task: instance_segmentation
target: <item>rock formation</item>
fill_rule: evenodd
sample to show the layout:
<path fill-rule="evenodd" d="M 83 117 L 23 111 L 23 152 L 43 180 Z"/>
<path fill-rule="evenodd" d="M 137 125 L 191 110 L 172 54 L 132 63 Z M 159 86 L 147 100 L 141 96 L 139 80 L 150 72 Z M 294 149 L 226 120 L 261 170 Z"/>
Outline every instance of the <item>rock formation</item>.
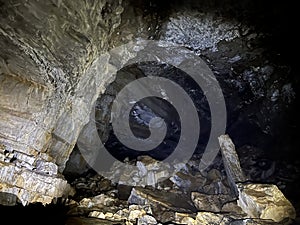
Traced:
<path fill-rule="evenodd" d="M 162 223 L 201 224 L 288 224 L 297 217 L 293 204 L 281 192 L 288 193 L 296 199 L 297 185 L 293 184 L 299 174 L 298 162 L 289 162 L 288 167 L 281 157 L 295 153 L 296 128 L 293 107 L 296 103 L 297 72 L 286 49 L 293 47 L 288 27 L 290 17 L 285 13 L 281 14 L 276 7 L 246 0 L 242 3 L 225 0 L 221 5 L 214 1 L 193 1 L 166 3 L 162 1 L 102 0 L 56 0 L 44 1 L 0 0 L 0 205 L 12 206 L 22 204 L 40 203 L 47 205 L 61 199 L 70 209 L 67 214 L 76 217 L 69 220 L 67 224 L 74 224 L 80 216 L 86 216 L 80 220 L 87 224 L 157 224 Z M 126 155 L 127 148 L 121 145 L 112 135 L 111 106 L 122 86 L 141 76 L 163 76 L 173 79 L 184 88 L 194 101 L 201 120 L 201 137 L 193 156 L 186 164 L 181 162 L 161 168 L 153 155 Z M 149 40 L 164 41 L 184 47 L 205 61 L 219 82 L 226 102 L 227 114 L 227 131 L 234 142 L 226 135 L 219 136 L 221 153 L 205 171 L 199 171 L 198 167 L 211 129 L 210 107 L 202 91 L 185 78 L 183 72 L 169 65 L 149 62 L 135 64 L 118 71 L 116 65 L 124 66 L 125 59 L 115 57 L 110 50 L 134 40 Z M 111 150 L 126 162 L 136 166 L 136 170 L 121 170 L 118 163 L 112 165 L 112 171 L 107 178 L 93 172 L 81 155 L 79 135 L 90 120 L 90 114 L 95 111 L 98 134 Z M 152 104 L 152 111 L 143 103 L 137 103 L 134 117 L 140 136 L 147 137 L 149 121 L 140 118 L 168 113 L 169 107 Z M 174 139 L 179 139 L 180 120 L 175 121 L 175 113 L 168 122 L 172 122 L 165 147 L 170 148 L 178 145 Z M 133 54 L 131 50 L 138 46 L 123 49 L 125 57 L 131 58 Z M 141 181 L 152 184 L 136 187 Z M 160 158 L 164 158 L 170 151 L 161 153 Z M 178 57 L 170 60 L 176 62 L 182 55 Z M 88 139 L 89 132 L 82 135 Z"/>
<path fill-rule="evenodd" d="M 1 145 L 0 152 L 1 173 L 0 178 L 1 186 L 0 191 L 17 194 L 23 203 L 36 202 L 50 203 L 52 197 L 61 197 L 64 189 L 68 186 L 62 177 L 56 176 L 64 170 L 66 162 L 77 140 L 78 135 L 84 125 L 88 122 L 92 104 L 111 77 L 102 77 L 99 68 L 92 68 L 92 64 L 96 59 L 98 54 L 107 50 L 111 36 L 115 29 L 119 25 L 123 9 L 120 1 L 95 1 L 91 2 L 73 1 L 37 1 L 23 2 L 6 1 L 1 3 L 0 32 L 0 62 L 0 109 L 0 123 L 1 129 L 0 141 Z M 16 182 L 16 180 L 28 180 L 31 178 L 41 177 L 41 183 L 38 184 L 38 195 L 33 194 L 36 190 L 33 184 L 22 182 Z M 51 183 L 53 192 L 48 193 L 47 183 Z"/>

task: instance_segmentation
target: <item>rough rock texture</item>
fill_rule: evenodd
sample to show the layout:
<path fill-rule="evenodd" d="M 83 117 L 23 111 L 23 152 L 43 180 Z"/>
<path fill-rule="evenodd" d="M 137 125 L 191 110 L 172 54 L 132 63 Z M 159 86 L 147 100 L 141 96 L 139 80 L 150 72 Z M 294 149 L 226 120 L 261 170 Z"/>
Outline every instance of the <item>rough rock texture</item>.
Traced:
<path fill-rule="evenodd" d="M 2 168 L 8 172 L 1 173 L 0 181 L 4 181 L 11 187 L 3 189 L 3 191 L 16 193 L 15 188 L 25 189 L 29 191 L 34 189 L 30 184 L 15 186 L 13 179 L 21 179 L 24 172 L 16 174 L 17 166 L 22 172 L 27 167 L 26 176 L 31 177 L 40 177 L 39 173 L 45 173 L 51 175 L 62 172 L 83 126 L 88 120 L 92 104 L 110 77 L 101 77 L 101 68 L 95 68 L 92 64 L 100 53 L 108 49 L 108 41 L 112 33 L 120 23 L 120 15 L 123 9 L 119 1 L 104 1 L 32 1 L 28 2 L 20 1 L 1 1 L 0 18 L 0 125 L 0 142 L 1 146 L 0 157 L 1 166 L 5 161 L 9 165 Z M 53 193 L 48 193 L 48 188 L 43 188 L 44 182 L 40 181 L 39 188 L 40 195 L 46 198 L 25 198 L 25 195 L 18 195 L 22 202 L 40 201 L 44 203 L 51 201 L 50 197 L 60 197 L 64 185 L 56 185 L 65 183 L 63 178 L 53 178 Z"/>
<path fill-rule="evenodd" d="M 296 215 L 295 209 L 289 201 L 285 197 L 276 185 L 266 184 L 238 184 L 239 195 L 238 204 L 243 210 L 246 213 L 251 217 L 254 218 L 268 219 L 277 222 L 279 222 L 286 218 L 295 219 Z"/>
<path fill-rule="evenodd" d="M 181 192 L 171 191 L 150 190 L 136 187 L 132 189 L 131 194 L 128 199 L 129 204 L 150 205 L 154 208 L 154 210 L 158 212 L 160 207 L 162 206 L 168 209 L 171 209 L 178 212 L 191 212 L 195 211 L 195 208 L 191 201 L 188 201 L 189 198 L 182 193 Z"/>
<path fill-rule="evenodd" d="M 223 161 L 227 176 L 230 184 L 233 190 L 237 193 L 237 190 L 236 183 L 246 181 L 246 178 L 241 168 L 239 158 L 236 152 L 235 147 L 232 141 L 228 135 L 222 135 L 218 138 L 219 140 L 219 144 L 220 144 Z"/>
<path fill-rule="evenodd" d="M 50 204 L 54 198 L 61 197 L 68 197 L 68 195 L 72 195 L 73 191 L 69 184 L 65 180 L 60 177 L 55 176 L 51 176 L 39 173 L 33 172 L 25 168 L 21 168 L 5 163 L 0 162 L 0 192 L 3 192 L 0 196 L 0 204 L 7 205 L 14 205 L 20 201 L 23 205 L 34 202 L 40 202 L 44 204 Z"/>
<path fill-rule="evenodd" d="M 200 211 L 218 212 L 222 211 L 222 206 L 227 202 L 233 201 L 233 199 L 231 196 L 218 194 L 219 195 L 210 195 L 202 193 L 194 192 L 191 193 L 191 198 L 196 208 Z"/>
<path fill-rule="evenodd" d="M 214 52 L 217 51 L 217 45 L 220 41 L 224 40 L 229 41 L 234 39 L 240 36 L 239 31 L 241 25 L 236 21 L 232 20 L 224 21 L 223 18 L 217 16 L 212 14 L 203 14 L 195 11 L 191 11 L 187 16 L 185 13 L 177 13 L 171 16 L 169 21 L 165 25 L 165 31 L 161 38 L 167 41 L 176 43 L 185 46 L 199 54 L 205 49 L 209 49 Z"/>
<path fill-rule="evenodd" d="M 118 222 L 126 221 L 126 224 L 130 225 L 136 223 L 141 225 L 144 224 L 157 224 L 157 222 L 154 217 L 146 214 L 151 214 L 151 208 L 146 206 L 132 205 L 131 205 L 127 208 L 126 208 L 119 210 L 115 213 L 108 212 L 104 213 L 99 211 L 93 211 L 89 213 L 89 217 L 91 217 L 103 219 L 111 221 Z"/>
<path fill-rule="evenodd" d="M 205 10 L 201 0 L 198 6 L 191 9 L 163 7 L 162 1 L 135 1 L 143 7 L 130 7 L 130 1 L 123 2 L 103 0 L 97 1 L 55 1 L 29 1 L 9 0 L 0 2 L 0 154 L 1 174 L 0 179 L 2 191 L 8 192 L 5 198 L 12 205 L 18 197 L 24 203 L 39 201 L 46 203 L 53 198 L 61 196 L 68 186 L 60 174 L 63 170 L 75 143 L 79 132 L 88 119 L 92 104 L 98 96 L 114 78 L 103 74 L 109 74 L 107 65 L 108 57 L 97 61 L 98 54 L 138 36 L 147 39 L 161 39 L 180 44 L 192 50 L 206 61 L 220 81 L 227 103 L 228 113 L 228 130 L 239 144 L 256 143 L 266 150 L 276 151 L 269 146 L 276 138 L 276 149 L 286 153 L 285 149 L 292 149 L 287 145 L 292 139 L 289 134 L 297 135 L 290 123 L 281 124 L 285 114 L 295 98 L 296 84 L 291 76 L 295 73 L 281 56 L 277 48 L 268 49 L 268 46 L 274 44 L 273 37 L 240 22 L 251 14 L 250 19 L 260 20 L 261 16 L 252 15 L 252 10 L 261 9 L 252 0 L 242 3 L 242 9 L 248 10 L 244 17 L 244 11 L 237 10 L 237 20 L 224 17 L 219 11 L 234 11 L 236 5 L 229 1 L 224 1 L 227 7 L 214 13 Z M 210 194 L 227 194 L 227 186 L 223 184 L 224 173 L 213 171 L 209 171 L 207 179 L 181 172 L 172 177 L 173 187 L 186 191 L 203 191 Z M 84 182 L 76 183 L 78 189 L 91 190 L 97 185 L 101 186 L 93 194 L 99 194 L 109 186 L 100 181 L 88 183 L 88 188 Z M 290 23 L 277 11 L 269 3 L 263 15 L 267 17 L 270 12 L 275 12 L 277 21 L 284 19 L 282 25 L 287 28 Z M 36 191 L 35 186 L 20 183 L 22 176 L 29 180 L 38 176 L 39 194 L 32 194 L 31 189 Z M 270 177 L 275 167 L 268 168 L 263 161 L 263 178 Z M 280 30 L 288 38 L 288 42 L 282 44 L 282 38 L 277 45 L 289 50 L 290 38 L 296 35 L 288 35 Z M 103 114 L 98 117 L 104 125 L 101 132 L 108 132 Z M 207 1 L 209 5 L 223 7 L 215 2 Z M 75 163 L 75 171 L 79 164 L 86 172 L 86 165 Z M 288 127 L 289 132 L 283 133 L 281 127 Z M 200 190 L 194 190 L 198 181 Z M 104 105 L 105 110 L 109 113 L 109 107 Z M 54 184 L 46 187 L 45 182 Z M 272 24 L 278 24 L 269 18 Z M 141 163 L 140 170 L 145 169 Z M 162 185 L 170 188 L 167 183 Z M 75 159 L 81 161 L 80 156 Z M 48 191 L 52 195 L 48 198 Z"/>
<path fill-rule="evenodd" d="M 154 186 L 136 187 L 106 183 L 106 180 L 98 174 L 90 175 L 76 179 L 73 183 L 77 191 L 76 196 L 77 202 L 72 200 L 67 203 L 71 208 L 67 215 L 75 217 L 82 216 L 98 219 L 94 221 L 97 225 L 97 220 L 103 222 L 103 224 L 111 224 L 108 222 L 113 222 L 119 224 L 176 224 L 199 225 L 207 224 L 211 225 L 215 224 L 232 225 L 286 225 L 291 223 L 291 218 L 284 218 L 278 222 L 269 218 L 262 218 L 250 216 L 247 211 L 238 206 L 236 198 L 229 190 L 224 194 L 223 188 L 218 189 L 221 172 L 214 168 L 207 172 L 206 178 L 199 176 L 199 171 L 194 171 L 191 166 L 197 163 L 191 160 L 178 174 L 185 179 L 182 183 L 178 178 L 165 180 Z M 148 168 L 153 166 L 158 162 L 148 156 L 146 157 L 139 157 L 140 161 L 132 160 L 127 163 L 138 162 L 143 162 Z M 250 204 L 262 204 L 262 207 L 258 206 L 261 210 L 268 206 L 257 198 Z M 260 198 L 272 198 L 270 194 L 266 190 L 266 193 L 259 193 Z M 289 210 L 287 204 L 281 211 Z M 79 194 L 91 195 L 91 197 L 83 197 Z M 82 223 L 85 223 L 86 218 L 82 218 Z M 282 201 L 275 204 L 286 204 Z M 82 188 L 89 191 L 81 192 Z M 250 210 L 250 205 L 245 207 Z M 242 185 L 238 183 L 239 189 Z M 199 188 L 195 188 L 198 184 Z M 256 185 L 259 187 L 264 185 Z"/>

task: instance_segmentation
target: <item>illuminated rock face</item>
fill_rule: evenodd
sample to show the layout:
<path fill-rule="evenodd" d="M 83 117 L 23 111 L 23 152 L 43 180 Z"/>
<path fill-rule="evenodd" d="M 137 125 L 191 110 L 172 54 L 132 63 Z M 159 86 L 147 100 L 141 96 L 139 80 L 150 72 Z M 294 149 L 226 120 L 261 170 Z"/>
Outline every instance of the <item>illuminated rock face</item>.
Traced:
<path fill-rule="evenodd" d="M 287 200 L 283 194 L 276 185 L 266 184 L 238 184 L 239 195 L 238 204 L 243 210 L 246 213 L 250 216 L 254 218 L 268 219 L 277 222 L 279 222 L 286 218 L 295 219 L 296 213 L 294 208 L 291 203 Z"/>
<path fill-rule="evenodd" d="M 120 22 L 120 15 L 123 10 L 121 2 L 101 0 L 93 2 L 73 1 L 32 1 L 28 2 L 18 1 L 1 1 L 0 18 L 0 125 L 0 192 L 16 194 L 23 204 L 34 202 L 50 203 L 53 197 L 61 197 L 68 186 L 63 177 L 59 175 L 63 170 L 83 125 L 88 122 L 91 105 L 110 77 L 91 76 L 90 72 L 97 73 L 98 69 L 91 66 L 98 54 L 107 50 L 111 35 Z"/>
<path fill-rule="evenodd" d="M 99 60 L 99 55 L 114 47 L 127 42 L 136 37 L 148 39 L 158 39 L 175 43 L 187 48 L 204 58 L 222 85 L 229 113 L 228 130 L 239 137 L 255 140 L 259 136 L 259 142 L 265 142 L 264 135 L 272 135 L 277 123 L 272 123 L 273 119 L 281 116 L 295 96 L 293 83 L 286 78 L 291 75 L 288 67 L 279 63 L 271 57 L 276 53 L 265 51 L 260 41 L 265 35 L 234 20 L 230 20 L 210 13 L 193 13 L 183 8 L 157 12 L 161 9 L 153 4 L 142 3 L 144 8 L 132 8 L 130 1 L 112 1 L 108 0 L 90 1 L 73 0 L 59 1 L 26 1 L 0 0 L 0 183 L 0 204 L 14 205 L 18 201 L 24 204 L 35 202 L 49 203 L 55 198 L 72 194 L 72 190 L 61 174 L 72 151 L 82 128 L 87 122 L 94 102 L 105 91 L 105 87 L 114 80 L 114 76 L 108 76 L 108 56 Z M 107 137 L 110 109 L 103 107 L 98 119 L 103 124 L 102 135 Z M 172 181 L 177 186 L 183 185 L 186 190 L 190 190 L 190 174 L 179 173 Z M 232 162 L 228 158 L 227 163 L 233 183 L 244 180 L 238 176 L 239 168 L 232 168 Z M 251 122 L 251 128 L 255 127 L 262 132 L 248 135 L 248 129 L 240 129 Z M 81 163 L 82 158 L 78 157 L 74 164 L 75 172 L 79 166 L 85 170 L 88 166 Z M 105 93 L 101 97 L 111 97 L 106 102 L 111 102 L 115 94 Z M 264 177 L 270 176 L 273 170 L 269 168 Z M 214 188 L 208 192 L 214 195 Z M 216 186 L 220 183 L 217 175 Z"/>

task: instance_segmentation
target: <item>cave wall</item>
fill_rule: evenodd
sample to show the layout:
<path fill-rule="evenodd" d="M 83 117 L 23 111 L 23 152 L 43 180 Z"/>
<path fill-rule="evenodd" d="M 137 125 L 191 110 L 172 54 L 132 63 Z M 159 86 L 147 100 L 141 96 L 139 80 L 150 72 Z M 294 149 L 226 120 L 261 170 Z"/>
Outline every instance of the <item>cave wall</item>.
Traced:
<path fill-rule="evenodd" d="M 0 96 L 0 123 L 1 127 L 0 134 L 0 191 L 15 194 L 16 198 L 20 198 L 23 204 L 38 201 L 45 203 L 51 202 L 52 198 L 61 196 L 69 188 L 67 183 L 59 174 L 63 171 L 66 162 L 76 142 L 77 137 L 83 125 L 87 123 L 91 105 L 94 97 L 98 95 L 108 78 L 101 77 L 101 70 L 107 68 L 95 68 L 91 65 L 99 54 L 107 50 L 112 33 L 121 21 L 120 15 L 123 10 L 120 1 L 0 1 L 0 8 Z M 37 182 L 28 182 L 39 178 Z"/>
<path fill-rule="evenodd" d="M 11 193 L 9 202 L 0 202 L 4 204 L 14 204 L 19 198 L 22 203 L 37 202 L 50 203 L 53 198 L 68 194 L 70 187 L 61 175 L 63 171 L 83 126 L 88 122 L 93 103 L 99 95 L 105 91 L 106 85 L 114 80 L 113 73 L 114 69 L 107 64 L 110 55 L 98 56 L 108 50 L 136 38 L 163 40 L 179 44 L 193 51 L 206 61 L 222 85 L 228 108 L 231 113 L 228 121 L 232 134 L 241 136 L 245 119 L 258 127 L 261 132 L 249 139 L 246 127 L 244 135 L 247 139 L 243 144 L 249 140 L 256 143 L 258 135 L 264 143 L 266 134 L 270 136 L 268 143 L 275 139 L 272 132 L 280 130 L 274 121 L 282 121 L 282 116 L 295 97 L 295 86 L 288 63 L 280 58 L 280 52 L 284 47 L 277 48 L 282 33 L 288 31 L 288 26 L 282 25 L 290 21 L 275 10 L 281 6 L 270 6 L 253 1 L 225 1 L 221 4 L 216 1 L 175 1 L 174 5 L 161 1 L 112 1 L 108 0 L 92 1 L 69 0 L 35 1 L 10 0 L 0 2 L 0 162 L 0 192 Z M 249 21 L 255 22 L 267 20 L 262 25 L 265 30 L 253 26 Z M 277 39 L 273 40 L 272 30 L 276 31 Z M 286 27 L 282 30 L 276 30 L 278 26 Z M 266 18 L 256 17 L 263 14 Z M 181 6 L 191 6 L 187 9 Z M 269 46 L 271 50 L 265 49 Z"/>

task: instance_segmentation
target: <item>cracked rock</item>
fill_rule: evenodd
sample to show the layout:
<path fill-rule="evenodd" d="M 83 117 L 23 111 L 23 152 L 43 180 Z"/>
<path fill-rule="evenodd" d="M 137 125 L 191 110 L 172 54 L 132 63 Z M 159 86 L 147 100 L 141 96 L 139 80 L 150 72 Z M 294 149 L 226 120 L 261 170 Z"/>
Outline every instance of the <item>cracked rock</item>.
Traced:
<path fill-rule="evenodd" d="M 295 219 L 296 213 L 294 208 L 291 203 L 287 200 L 283 194 L 276 185 L 268 184 L 238 184 L 238 188 L 239 194 L 238 204 L 243 210 L 246 213 L 252 218 L 269 219 L 274 221 L 279 222 L 286 218 Z"/>

